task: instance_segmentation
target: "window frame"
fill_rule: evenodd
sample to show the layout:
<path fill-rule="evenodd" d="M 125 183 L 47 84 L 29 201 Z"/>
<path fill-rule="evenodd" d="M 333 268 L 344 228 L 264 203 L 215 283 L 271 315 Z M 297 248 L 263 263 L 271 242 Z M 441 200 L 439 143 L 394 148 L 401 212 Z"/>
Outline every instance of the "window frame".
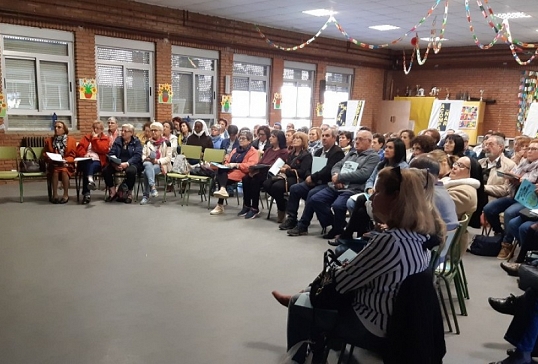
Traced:
<path fill-rule="evenodd" d="M 208 126 L 215 122 L 217 114 L 217 101 L 216 97 L 218 88 L 218 73 L 219 51 L 204 50 L 195 48 L 176 46 L 172 46 L 172 53 L 170 61 L 172 65 L 171 70 L 171 79 L 173 84 L 174 73 L 188 74 L 192 76 L 192 87 L 193 113 L 174 113 L 174 108 L 172 105 L 172 117 L 176 117 L 196 119 L 203 119 L 208 125 Z M 208 114 L 200 113 L 196 113 L 196 75 L 213 76 L 212 105 L 212 112 Z M 210 60 L 213 62 L 213 70 L 201 70 L 193 68 L 178 67 L 174 67 L 172 62 L 174 55 L 177 56 L 192 57 Z"/>
<path fill-rule="evenodd" d="M 354 77 L 354 68 L 347 68 L 331 66 L 327 66 L 325 75 L 326 87 L 324 93 L 324 104 L 323 123 L 331 125 L 336 125 L 336 120 L 338 105 L 336 105 L 336 112 L 334 113 L 334 117 L 327 117 L 326 110 L 325 106 L 327 101 L 325 93 L 326 93 L 329 86 L 334 86 L 338 87 L 347 86 L 348 88 L 348 95 L 347 100 L 341 100 L 346 101 L 352 98 L 353 85 Z M 349 76 L 349 83 L 343 83 L 331 81 L 327 81 L 328 73 L 336 74 L 341 74 Z"/>
<path fill-rule="evenodd" d="M 233 102 L 237 101 L 232 99 L 232 122 L 240 127 L 246 126 L 250 128 L 257 124 L 264 125 L 269 125 L 269 116 L 270 112 L 269 107 L 269 102 L 271 86 L 271 72 L 272 60 L 269 58 L 249 56 L 248 55 L 234 54 L 232 69 L 232 76 L 230 88 L 230 94 L 233 95 L 234 87 L 234 79 L 237 78 L 247 79 L 248 84 L 249 102 L 247 116 L 234 116 L 233 111 L 234 111 Z M 251 113 L 252 106 L 251 104 L 252 100 L 250 84 L 251 84 L 251 80 L 265 82 L 265 92 L 266 96 L 265 105 L 265 116 L 252 116 Z M 235 63 L 239 63 L 249 65 L 266 67 L 265 76 L 253 75 L 242 73 L 235 73 Z"/>
<path fill-rule="evenodd" d="M 52 128 L 52 115 L 55 113 L 60 121 L 69 118 L 70 122 L 66 124 L 70 130 L 77 130 L 78 126 L 76 108 L 74 69 L 74 35 L 70 32 L 44 29 L 14 25 L 0 24 L 0 41 L 3 93 L 7 94 L 7 86 L 8 80 L 6 74 L 7 72 L 6 59 L 23 60 L 33 61 L 35 73 L 35 93 L 37 101 L 35 109 L 22 109 L 8 108 L 4 119 L 5 131 L 11 131 L 23 132 L 30 131 L 50 131 Z M 42 74 L 41 67 L 41 62 L 46 62 L 66 65 L 67 69 L 67 97 L 69 108 L 65 110 L 44 109 L 44 98 L 45 86 L 41 79 Z M 67 47 L 67 56 L 39 53 L 22 52 L 5 49 L 5 37 L 13 37 L 28 38 L 46 41 L 54 41 L 66 43 Z M 50 126 L 40 128 L 25 126 L 10 125 L 9 115 L 14 116 L 26 116 L 30 119 L 33 117 L 51 118 Z"/>
<path fill-rule="evenodd" d="M 95 36 L 95 43 L 96 80 L 97 86 L 97 103 L 98 119 L 105 120 L 110 117 L 114 117 L 118 119 L 120 124 L 124 122 L 128 122 L 139 128 L 143 123 L 140 119 L 147 119 L 147 121 L 153 121 L 155 113 L 154 98 L 155 48 L 154 43 L 101 36 Z M 118 66 L 122 67 L 123 77 L 123 112 L 101 110 L 99 98 L 99 82 L 98 78 L 99 74 L 98 70 L 100 65 L 107 66 Z M 137 70 L 148 71 L 149 80 L 148 95 L 148 102 L 149 108 L 148 112 L 130 112 L 127 108 L 128 104 L 127 89 L 126 83 L 128 78 L 128 69 Z M 149 53 L 149 64 L 103 60 L 99 60 L 98 47 L 105 48 L 132 51 L 141 51 Z M 136 121 L 130 120 L 128 119 L 135 119 Z"/>
<path fill-rule="evenodd" d="M 285 83 L 293 83 L 296 90 L 296 95 L 295 116 L 289 117 L 282 115 L 281 119 L 282 123 L 287 123 L 291 122 L 295 125 L 296 129 L 305 126 L 309 128 L 312 127 L 313 116 L 313 111 L 314 89 L 316 77 L 316 64 L 302 63 L 300 62 L 284 61 L 283 76 L 287 69 L 301 72 L 306 71 L 311 73 L 309 80 L 295 79 L 287 79 L 283 77 L 283 88 Z M 307 83 L 310 88 L 309 113 L 309 117 L 298 117 L 297 112 L 299 108 L 299 102 L 298 91 L 301 84 L 306 85 Z M 285 96 L 281 90 L 282 98 L 282 109 L 286 106 L 286 102 Z"/>

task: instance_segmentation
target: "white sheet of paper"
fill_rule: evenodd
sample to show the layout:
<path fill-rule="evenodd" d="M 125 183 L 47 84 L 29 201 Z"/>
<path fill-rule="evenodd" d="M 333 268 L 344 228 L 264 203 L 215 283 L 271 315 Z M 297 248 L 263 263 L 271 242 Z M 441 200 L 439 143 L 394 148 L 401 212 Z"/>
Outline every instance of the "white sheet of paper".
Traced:
<path fill-rule="evenodd" d="M 64 160 L 60 154 L 54 153 L 46 152 L 47 156 L 53 161 L 58 162 L 64 162 Z"/>
<path fill-rule="evenodd" d="M 302 293 L 301 293 L 297 300 L 296 299 L 295 305 L 309 308 L 313 308 L 309 297 L 309 292 L 304 292 Z"/>
<path fill-rule="evenodd" d="M 275 176 L 279 173 L 280 169 L 286 163 L 280 158 L 278 158 L 274 163 L 269 170 L 269 173 Z"/>
<path fill-rule="evenodd" d="M 230 169 L 230 167 L 224 165 L 216 162 L 211 162 L 211 165 L 218 167 L 220 169 Z"/>
<path fill-rule="evenodd" d="M 88 160 L 91 160 L 91 158 L 89 157 L 78 157 L 73 160 L 76 162 Z"/>
<path fill-rule="evenodd" d="M 327 158 L 319 157 L 314 156 L 313 159 L 311 170 L 311 172 L 312 174 L 317 172 L 324 168 L 326 165 L 328 160 Z"/>

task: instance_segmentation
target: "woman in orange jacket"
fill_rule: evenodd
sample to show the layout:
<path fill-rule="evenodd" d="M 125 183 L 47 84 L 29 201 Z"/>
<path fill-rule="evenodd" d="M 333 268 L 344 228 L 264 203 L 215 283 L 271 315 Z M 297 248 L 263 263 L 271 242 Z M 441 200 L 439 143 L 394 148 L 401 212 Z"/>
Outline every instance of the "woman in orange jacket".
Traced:
<path fill-rule="evenodd" d="M 64 122 L 60 121 L 56 121 L 54 127 L 55 135 L 52 137 L 45 139 L 45 147 L 44 151 L 49 153 L 60 154 L 59 160 L 53 160 L 50 156 L 45 153 L 45 160 L 47 161 L 49 177 L 52 183 L 52 196 L 49 202 L 56 204 L 64 204 L 68 202 L 69 198 L 68 193 L 70 176 L 75 172 L 74 163 L 74 159 L 76 155 L 76 142 L 74 138 L 68 136 L 68 128 Z M 58 198 L 58 185 L 61 178 L 63 189 L 63 195 L 61 199 Z"/>
<path fill-rule="evenodd" d="M 79 161 L 77 168 L 83 173 L 82 188 L 83 199 L 81 203 L 87 204 L 91 201 L 90 190 L 96 190 L 96 185 L 94 179 L 93 180 L 94 173 L 98 172 L 106 165 L 107 159 L 107 154 L 109 150 L 109 138 L 104 132 L 104 123 L 98 120 L 92 123 L 92 132 L 84 136 L 83 137 L 77 146 L 76 151 L 77 157 L 88 158 L 87 160 Z"/>
<path fill-rule="evenodd" d="M 215 197 L 219 198 L 217 206 L 209 213 L 212 215 L 219 215 L 224 213 L 224 199 L 229 197 L 226 189 L 226 185 L 240 182 L 244 176 L 248 174 L 250 167 L 258 163 L 259 157 L 258 151 L 252 146 L 253 136 L 250 131 L 244 131 L 238 136 L 239 143 L 239 147 L 235 148 L 226 159 L 224 165 L 229 168 L 223 169 L 219 169 L 217 173 L 216 179 L 220 189 L 213 194 Z"/>

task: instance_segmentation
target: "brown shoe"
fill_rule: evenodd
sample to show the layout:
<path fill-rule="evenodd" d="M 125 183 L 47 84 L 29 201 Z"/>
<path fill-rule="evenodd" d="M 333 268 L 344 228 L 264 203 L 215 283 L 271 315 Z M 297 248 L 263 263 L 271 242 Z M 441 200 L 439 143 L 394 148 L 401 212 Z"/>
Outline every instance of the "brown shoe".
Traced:
<path fill-rule="evenodd" d="M 287 212 L 278 210 L 277 221 L 278 224 L 283 223 L 286 218 L 286 213 Z"/>
<path fill-rule="evenodd" d="M 508 259 L 511 254 L 512 250 L 512 244 L 502 242 L 501 246 L 501 250 L 498 255 L 497 258 L 497 259 L 504 260 Z"/>

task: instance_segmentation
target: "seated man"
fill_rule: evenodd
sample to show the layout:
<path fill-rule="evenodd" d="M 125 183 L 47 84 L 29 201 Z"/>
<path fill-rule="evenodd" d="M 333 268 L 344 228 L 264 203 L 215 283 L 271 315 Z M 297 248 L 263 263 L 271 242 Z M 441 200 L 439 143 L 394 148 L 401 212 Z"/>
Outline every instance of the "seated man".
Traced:
<path fill-rule="evenodd" d="M 283 223 L 279 225 L 279 230 L 289 230 L 296 227 L 300 200 L 303 199 L 308 203 L 312 195 L 318 192 L 322 189 L 326 187 L 331 180 L 331 170 L 335 164 L 344 158 L 344 153 L 340 147 L 335 144 L 338 133 L 328 128 L 322 134 L 322 148 L 318 149 L 314 154 L 315 157 L 320 157 L 328 159 L 326 165 L 320 170 L 308 176 L 304 182 L 295 184 L 290 187 L 288 201 L 286 209 L 287 218 Z"/>
<path fill-rule="evenodd" d="M 483 149 L 486 157 L 478 161 L 481 166 L 483 171 L 483 179 L 485 192 L 488 197 L 488 201 L 492 201 L 498 198 L 507 196 L 509 191 L 508 181 L 504 178 L 498 176 L 496 171 L 509 172 L 517 165 L 503 154 L 504 146 L 504 139 L 496 135 L 491 135 L 484 143 Z"/>
<path fill-rule="evenodd" d="M 347 199 L 352 195 L 358 193 L 363 192 L 365 183 L 372 173 L 374 169 L 379 162 L 379 156 L 371 147 L 373 137 L 370 131 L 362 130 L 357 133 L 355 140 L 355 148 L 348 153 L 344 159 L 334 165 L 331 171 L 332 179 L 327 186 L 311 196 L 310 201 L 306 203 L 302 216 L 296 227 L 288 232 L 288 236 L 294 236 L 307 235 L 310 222 L 315 211 L 322 227 L 332 226 L 332 229 L 323 237 L 328 238 L 333 238 L 337 235 L 341 234 L 344 229 L 345 224 L 346 208 Z"/>

